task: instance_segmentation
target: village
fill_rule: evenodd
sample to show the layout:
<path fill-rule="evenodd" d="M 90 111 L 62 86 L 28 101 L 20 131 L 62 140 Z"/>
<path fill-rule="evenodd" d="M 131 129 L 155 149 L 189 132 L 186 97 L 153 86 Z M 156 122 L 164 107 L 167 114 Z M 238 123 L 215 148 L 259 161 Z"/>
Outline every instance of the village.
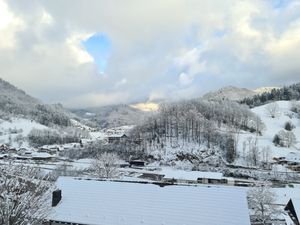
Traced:
<path fill-rule="evenodd" d="M 300 225 L 300 19 L 300 0 L 138 0 L 96 0 L 92 1 L 76 0 L 27 1 L 0 0 L 0 225 Z"/>
<path fill-rule="evenodd" d="M 52 210 L 45 224 L 49 225 L 68 224 L 77 224 L 86 225 L 95 224 L 99 220 L 104 221 L 108 224 L 155 224 L 159 221 L 163 221 L 167 224 L 197 224 L 197 221 L 204 221 L 208 224 L 215 225 L 237 225 L 250 224 L 249 210 L 247 202 L 247 193 L 248 189 L 255 186 L 260 179 L 273 173 L 278 178 L 272 181 L 271 186 L 277 195 L 276 205 L 281 209 L 281 213 L 272 221 L 279 225 L 299 224 L 298 218 L 299 212 L 298 204 L 300 181 L 299 171 L 300 163 L 300 155 L 291 152 L 284 157 L 278 158 L 274 157 L 271 168 L 286 167 L 286 171 L 262 170 L 255 170 L 255 175 L 247 177 L 239 176 L 235 171 L 251 171 L 250 168 L 234 167 L 230 169 L 230 173 L 216 170 L 202 171 L 195 171 L 159 166 L 137 158 L 133 158 L 127 161 L 119 161 L 114 163 L 119 175 L 115 178 L 105 179 L 96 178 L 89 172 L 93 159 L 87 159 L 71 160 L 59 155 L 64 151 L 72 149 L 79 149 L 91 144 L 96 140 L 86 139 L 79 142 L 61 145 L 44 146 L 37 148 L 11 148 L 4 144 L 0 145 L 0 163 L 5 164 L 9 163 L 27 165 L 32 167 L 39 168 L 48 173 L 56 171 L 59 175 L 56 185 L 56 189 L 52 195 Z M 117 132 L 109 132 L 99 135 L 95 138 L 111 144 L 126 142 L 128 136 L 122 129 Z M 133 216 L 127 209 L 135 205 L 140 205 L 138 215 L 144 215 L 140 217 Z M 183 217 L 181 207 L 190 207 L 188 216 Z M 124 212 L 115 217 L 109 216 L 115 212 Z M 220 217 L 214 219 L 216 209 Z M 105 191 L 105 196 L 111 196 L 108 198 L 98 194 Z M 258 225 L 261 223 L 251 222 L 252 225 Z M 172 203 L 172 208 L 165 208 Z M 234 204 L 227 199 L 234 200 Z M 198 213 L 204 210 L 206 213 Z"/>

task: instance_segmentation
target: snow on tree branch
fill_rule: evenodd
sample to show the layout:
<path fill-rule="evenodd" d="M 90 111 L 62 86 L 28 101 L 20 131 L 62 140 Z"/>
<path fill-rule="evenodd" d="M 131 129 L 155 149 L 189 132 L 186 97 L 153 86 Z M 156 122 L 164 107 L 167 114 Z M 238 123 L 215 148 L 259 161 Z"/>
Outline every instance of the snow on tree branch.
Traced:
<path fill-rule="evenodd" d="M 39 225 L 43 219 L 45 219 L 50 211 L 50 206 L 52 183 L 47 180 L 47 177 L 41 174 L 40 170 L 33 168 L 23 166 L 7 165 L 2 165 L 0 168 L 0 224 L 11 225 Z"/>

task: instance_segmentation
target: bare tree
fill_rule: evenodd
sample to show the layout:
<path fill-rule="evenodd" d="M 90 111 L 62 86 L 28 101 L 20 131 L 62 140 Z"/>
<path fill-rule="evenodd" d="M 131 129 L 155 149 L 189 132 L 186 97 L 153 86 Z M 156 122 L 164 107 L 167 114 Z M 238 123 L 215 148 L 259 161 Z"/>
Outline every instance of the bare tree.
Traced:
<path fill-rule="evenodd" d="M 36 225 L 41 224 L 41 221 L 44 220 L 50 211 L 50 195 L 52 188 L 52 183 L 47 180 L 47 178 L 41 175 L 40 170 L 33 168 L 21 166 L 8 165 L 0 166 L 0 224 L 11 225 Z"/>
<path fill-rule="evenodd" d="M 248 199 L 249 207 L 252 211 L 251 212 L 253 221 L 258 222 L 264 225 L 269 224 L 270 220 L 278 215 L 280 212 L 277 205 L 276 204 L 276 194 L 271 190 L 270 185 L 271 184 L 264 182 L 266 183 L 257 183 L 255 187 L 251 188 L 248 192 Z"/>
<path fill-rule="evenodd" d="M 296 101 L 292 101 L 291 104 L 291 111 L 298 114 L 300 113 L 300 104 Z"/>
<path fill-rule="evenodd" d="M 266 146 L 262 148 L 262 161 L 267 164 L 268 164 L 270 160 L 270 156 L 271 152 L 270 146 Z"/>
<path fill-rule="evenodd" d="M 120 159 L 119 159 L 118 155 L 113 153 L 109 153 L 105 152 L 97 156 L 95 160 L 92 163 L 91 169 L 95 171 L 96 175 L 101 178 L 113 178 L 117 176 L 118 174 L 118 169 L 117 171 L 118 166 L 117 164 Z"/>
<path fill-rule="evenodd" d="M 274 103 L 271 103 L 266 106 L 266 110 L 267 114 L 273 118 L 276 118 L 279 114 L 279 106 L 277 102 L 272 102 Z"/>
<path fill-rule="evenodd" d="M 295 134 L 291 131 L 287 131 L 289 132 L 286 132 L 286 137 L 287 147 L 290 147 L 294 145 L 297 141 Z"/>
<path fill-rule="evenodd" d="M 254 127 L 256 134 L 256 135 L 260 134 L 260 136 L 265 128 L 265 125 L 259 116 L 255 116 L 254 119 Z"/>
<path fill-rule="evenodd" d="M 260 161 L 260 154 L 258 146 L 258 140 L 256 136 L 256 138 L 250 137 L 248 139 L 247 137 L 248 151 L 248 162 L 252 163 L 251 164 L 251 165 L 257 166 L 259 161 Z"/>
<path fill-rule="evenodd" d="M 287 147 L 289 148 L 295 144 L 297 140 L 295 135 L 292 131 L 288 131 L 282 130 L 278 132 L 277 137 L 278 140 L 275 141 L 279 142 L 279 145 L 283 147 Z"/>

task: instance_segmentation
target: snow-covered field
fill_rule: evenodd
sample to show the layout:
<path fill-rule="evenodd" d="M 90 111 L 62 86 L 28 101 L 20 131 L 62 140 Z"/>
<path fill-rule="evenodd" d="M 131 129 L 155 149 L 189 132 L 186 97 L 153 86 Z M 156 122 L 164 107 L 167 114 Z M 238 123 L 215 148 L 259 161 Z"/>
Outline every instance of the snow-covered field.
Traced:
<path fill-rule="evenodd" d="M 16 141 L 13 140 L 17 137 L 15 136 L 21 135 L 25 137 L 29 134 L 32 129 L 47 129 L 49 128 L 32 120 L 25 119 L 21 118 L 12 118 L 11 121 L 6 121 L 0 120 L 0 143 L 2 144 L 6 143 L 10 143 L 12 147 L 16 148 L 23 147 L 28 147 L 28 141 L 24 140 L 21 145 Z"/>
<path fill-rule="evenodd" d="M 290 110 L 291 106 L 291 101 L 278 101 L 277 103 L 279 107 L 277 115 L 275 118 L 272 118 L 267 111 L 270 104 L 265 105 L 253 108 L 252 111 L 260 117 L 265 125 L 265 128 L 262 133 L 262 136 L 257 136 L 251 133 L 246 132 L 242 132 L 239 136 L 238 151 L 240 156 L 242 156 L 246 153 L 243 151 L 245 143 L 247 144 L 249 138 L 255 139 L 257 137 L 257 145 L 260 150 L 260 157 L 264 157 L 263 156 L 262 148 L 269 148 L 269 152 L 267 155 L 269 161 L 272 161 L 273 157 L 285 157 L 291 152 L 300 153 L 300 121 L 295 114 Z M 289 148 L 276 146 L 273 143 L 273 138 L 279 131 L 284 130 L 284 124 L 289 121 L 296 127 L 292 131 L 295 135 L 298 141 L 294 145 Z M 247 146 L 246 149 L 247 152 Z"/>

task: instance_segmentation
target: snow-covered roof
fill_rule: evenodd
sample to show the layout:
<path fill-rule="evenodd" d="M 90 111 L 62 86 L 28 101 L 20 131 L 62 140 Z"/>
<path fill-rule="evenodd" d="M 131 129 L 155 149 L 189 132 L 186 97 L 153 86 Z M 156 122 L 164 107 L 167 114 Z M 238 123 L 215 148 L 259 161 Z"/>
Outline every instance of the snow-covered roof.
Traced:
<path fill-rule="evenodd" d="M 286 158 L 286 160 L 293 162 L 300 162 L 300 154 L 299 153 L 291 152 L 287 154 L 285 158 Z"/>
<path fill-rule="evenodd" d="M 175 179 L 188 180 L 192 180 L 196 181 L 199 178 L 216 179 L 218 180 L 223 178 L 223 174 L 218 172 L 210 172 L 192 171 L 176 170 L 169 168 L 163 168 L 161 172 L 159 173 L 165 175 L 164 178 L 171 179 Z"/>
<path fill-rule="evenodd" d="M 32 158 L 50 158 L 54 157 L 54 156 L 47 153 L 41 152 L 36 152 L 32 153 Z"/>
<path fill-rule="evenodd" d="M 292 202 L 296 213 L 298 218 L 300 218 L 300 199 L 292 198 Z"/>
<path fill-rule="evenodd" d="M 123 133 L 119 134 L 112 134 L 107 137 L 110 138 L 121 138 L 124 137 L 122 136 L 127 137 L 127 135 Z"/>
<path fill-rule="evenodd" d="M 50 220 L 96 225 L 104 224 L 107 225 L 136 225 L 140 224 L 147 225 L 233 225 L 250 225 L 246 195 L 244 190 L 232 187 L 224 187 L 218 186 L 214 187 L 198 186 L 182 186 L 174 185 L 162 187 L 152 184 L 148 184 L 121 182 L 108 181 L 86 180 L 78 178 L 66 177 L 60 177 L 57 182 L 56 186 L 62 190 L 62 200 L 53 210 L 48 218 Z"/>
<path fill-rule="evenodd" d="M 1 159 L 8 156 L 7 154 L 0 154 L 0 157 Z"/>

